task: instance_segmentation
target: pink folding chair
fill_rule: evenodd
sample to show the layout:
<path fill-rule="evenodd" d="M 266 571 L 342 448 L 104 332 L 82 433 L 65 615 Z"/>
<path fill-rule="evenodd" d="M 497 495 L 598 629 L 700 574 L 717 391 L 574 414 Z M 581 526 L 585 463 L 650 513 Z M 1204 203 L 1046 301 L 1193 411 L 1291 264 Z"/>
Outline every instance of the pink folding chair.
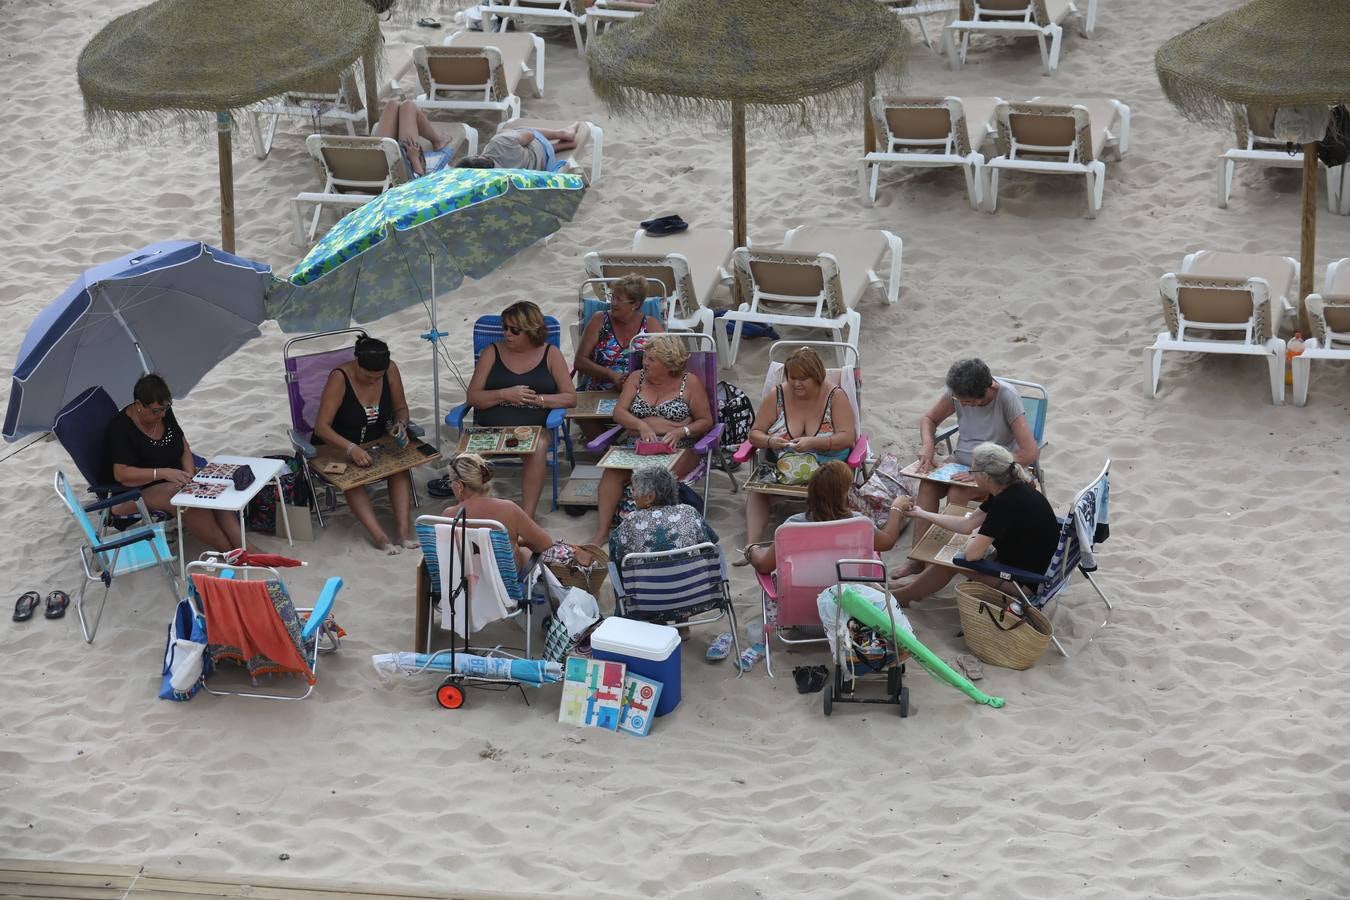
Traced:
<path fill-rule="evenodd" d="M 858 516 L 848 519 L 819 523 L 785 523 L 776 530 L 774 537 L 776 568 L 772 575 L 758 574 L 762 595 L 767 671 L 773 678 L 771 646 L 774 633 L 786 644 L 825 642 L 828 638 L 788 638 L 782 633 L 789 628 L 821 627 L 817 604 L 818 594 L 837 583 L 836 563 L 841 560 L 871 560 L 880 558 L 875 549 L 875 526 L 869 518 Z"/>

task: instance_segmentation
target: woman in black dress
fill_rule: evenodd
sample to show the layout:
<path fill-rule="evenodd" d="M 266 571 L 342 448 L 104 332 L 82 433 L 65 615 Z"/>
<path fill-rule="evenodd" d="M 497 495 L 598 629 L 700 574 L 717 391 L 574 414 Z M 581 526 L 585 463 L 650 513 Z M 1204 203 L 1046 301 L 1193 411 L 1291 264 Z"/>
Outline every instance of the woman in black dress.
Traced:
<path fill-rule="evenodd" d="M 475 425 L 495 427 L 527 425 L 544 426 L 550 409 L 575 407 L 576 396 L 566 361 L 559 349 L 547 343 L 547 329 L 542 312 L 534 302 L 520 301 L 502 311 L 503 339 L 486 348 L 479 356 L 467 390 L 467 401 L 474 409 Z M 546 428 L 533 453 L 522 458 L 522 509 L 533 518 L 546 476 L 547 455 L 553 436 Z"/>
<path fill-rule="evenodd" d="M 133 402 L 118 413 L 109 423 L 106 434 L 108 454 L 113 466 L 113 478 L 122 485 L 140 488 L 146 508 L 172 514 L 175 510 L 170 501 L 182 486 L 191 480 L 196 471 L 192 453 L 186 438 L 173 413 L 171 392 L 163 378 L 157 374 L 146 374 L 133 387 Z M 243 545 L 237 516 L 229 511 L 188 508 L 183 510 L 183 522 L 193 536 L 214 550 L 225 552 Z M 134 503 L 124 507 L 113 510 L 120 514 L 135 513 Z"/>
<path fill-rule="evenodd" d="M 371 456 L 360 444 L 378 439 L 390 430 L 406 433 L 409 411 L 398 367 L 391 361 L 388 346 L 378 339 L 362 336 L 357 339 L 353 360 L 342 364 L 331 372 L 325 385 L 315 423 L 314 444 L 330 444 L 343 449 L 350 463 L 366 468 L 372 464 Z M 419 546 L 413 535 L 411 512 L 412 488 L 410 474 L 406 471 L 389 476 L 386 481 L 401 547 L 414 548 Z M 392 542 L 376 518 L 367 488 L 363 486 L 344 491 L 347 504 L 367 531 L 373 545 L 391 555 L 400 552 L 400 547 Z"/>

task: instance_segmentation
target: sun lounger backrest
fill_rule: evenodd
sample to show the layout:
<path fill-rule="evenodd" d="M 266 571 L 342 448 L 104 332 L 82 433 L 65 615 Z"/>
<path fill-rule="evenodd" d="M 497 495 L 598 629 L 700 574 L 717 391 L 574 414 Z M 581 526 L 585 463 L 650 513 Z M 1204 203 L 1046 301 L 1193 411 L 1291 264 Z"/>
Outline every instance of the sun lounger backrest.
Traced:
<path fill-rule="evenodd" d="M 1163 308 L 1169 331 L 1178 338 L 1182 317 L 1188 326 L 1253 324 L 1250 331 L 1252 343 L 1264 343 L 1272 338 L 1272 328 L 1269 291 L 1263 281 L 1255 279 L 1227 278 L 1179 274 L 1163 276 Z M 1241 329 L 1226 329 L 1214 336 L 1237 336 Z"/>
<path fill-rule="evenodd" d="M 887 135 L 890 151 L 905 150 L 939 150 L 964 156 L 971 152 L 960 102 L 954 98 L 873 97 L 872 102 L 873 114 L 880 132 Z M 947 142 L 946 146 L 936 145 L 940 141 Z"/>
<path fill-rule="evenodd" d="M 960 19 L 966 21 L 976 20 L 976 6 L 978 6 L 981 20 L 1025 19 L 1043 27 L 1051 22 L 1046 0 L 960 0 Z"/>
<path fill-rule="evenodd" d="M 414 49 L 414 58 L 420 83 L 425 93 L 433 100 L 454 99 L 443 94 L 486 91 L 491 101 L 502 101 L 513 93 L 514 84 L 508 80 L 501 55 L 495 47 L 428 46 Z"/>
<path fill-rule="evenodd" d="M 364 109 L 364 105 L 357 87 L 353 71 L 349 69 L 341 73 L 321 76 L 297 89 L 287 92 L 285 97 L 292 102 L 305 101 L 327 101 L 344 110 L 353 111 Z"/>
<path fill-rule="evenodd" d="M 746 279 L 768 301 L 798 298 L 802 301 L 810 301 L 824 294 L 826 308 L 832 316 L 843 316 L 847 310 L 837 263 L 831 254 L 802 251 L 738 249 L 732 254 L 738 276 Z"/>
<path fill-rule="evenodd" d="M 1307 299 L 1307 308 L 1313 330 L 1313 335 L 1324 348 L 1333 346 L 1340 349 L 1350 347 L 1350 293 L 1338 295 L 1328 294 L 1324 295 L 1313 293 Z"/>
<path fill-rule="evenodd" d="M 316 134 L 307 138 L 307 146 L 321 166 L 332 190 L 339 193 L 379 194 L 390 187 L 406 182 L 408 177 L 397 143 L 392 138 L 370 137 L 346 137 Z"/>
<path fill-rule="evenodd" d="M 1022 158 L 1072 159 L 1082 165 L 1095 160 L 1089 117 L 1085 109 L 1078 107 L 1024 103 L 1003 103 L 996 109 L 998 151 L 1001 155 Z"/>
<path fill-rule="evenodd" d="M 584 262 L 588 276 L 596 278 L 618 278 L 632 273 L 648 280 L 646 296 L 674 296 L 676 301 L 675 313 L 683 319 L 696 313 L 699 303 L 688 264 L 681 256 L 637 253 L 598 253 L 586 255 Z"/>

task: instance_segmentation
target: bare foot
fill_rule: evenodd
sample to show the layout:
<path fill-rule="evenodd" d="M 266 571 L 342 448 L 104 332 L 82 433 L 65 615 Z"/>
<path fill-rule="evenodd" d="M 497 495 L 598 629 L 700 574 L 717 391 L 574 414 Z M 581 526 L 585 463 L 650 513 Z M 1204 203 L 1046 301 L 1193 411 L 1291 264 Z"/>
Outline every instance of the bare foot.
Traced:
<path fill-rule="evenodd" d="M 419 541 L 411 537 L 405 537 L 400 539 L 401 546 L 408 549 L 417 549 L 421 546 Z"/>
<path fill-rule="evenodd" d="M 922 562 L 915 560 L 909 560 L 905 564 L 889 573 L 889 577 L 894 580 L 897 580 L 919 574 L 923 570 L 924 566 Z"/>
<path fill-rule="evenodd" d="M 380 548 L 384 554 L 390 556 L 399 555 L 401 552 L 401 548 L 391 543 L 386 543 Z"/>
<path fill-rule="evenodd" d="M 577 135 L 582 123 L 577 121 L 569 128 L 560 130 L 559 136 L 556 140 L 556 150 L 567 150 L 576 148 L 577 144 Z"/>

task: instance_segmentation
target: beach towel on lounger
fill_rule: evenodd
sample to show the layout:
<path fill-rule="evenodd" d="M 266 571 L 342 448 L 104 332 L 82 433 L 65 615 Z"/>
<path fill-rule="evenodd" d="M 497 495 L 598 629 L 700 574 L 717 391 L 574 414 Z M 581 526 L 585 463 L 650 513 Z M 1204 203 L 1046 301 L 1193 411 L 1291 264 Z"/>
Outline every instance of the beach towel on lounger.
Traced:
<path fill-rule="evenodd" d="M 224 660 L 233 660 L 243 665 L 252 677 L 262 674 L 279 673 L 302 674 L 311 685 L 316 681 L 301 652 L 301 622 L 287 591 L 280 581 L 243 581 L 192 574 L 193 584 L 200 598 L 207 625 L 207 654 L 214 664 Z"/>

